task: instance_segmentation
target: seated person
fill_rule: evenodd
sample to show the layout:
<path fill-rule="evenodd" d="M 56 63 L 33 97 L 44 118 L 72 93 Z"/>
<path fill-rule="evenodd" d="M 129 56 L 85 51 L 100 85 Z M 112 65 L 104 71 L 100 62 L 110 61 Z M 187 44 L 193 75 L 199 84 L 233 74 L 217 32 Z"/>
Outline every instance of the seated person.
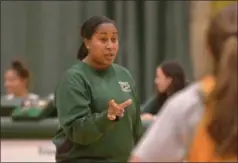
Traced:
<path fill-rule="evenodd" d="M 54 93 L 52 93 L 48 95 L 47 98 L 52 101 L 54 101 L 55 97 Z"/>
<path fill-rule="evenodd" d="M 186 78 L 184 71 L 182 67 L 178 62 L 172 61 L 167 61 L 163 63 L 156 69 L 156 73 L 155 82 L 157 94 L 153 96 L 149 99 L 142 105 L 141 110 L 141 116 L 142 120 L 147 121 L 151 121 L 154 117 L 155 119 L 154 115 L 159 111 L 161 107 L 164 103 L 170 96 L 184 88 L 187 85 Z"/>
<path fill-rule="evenodd" d="M 6 91 L 6 95 L 2 96 L 7 100 L 10 100 L 14 98 L 19 98 L 33 100 L 38 100 L 39 98 L 39 96 L 35 94 L 29 92 L 30 79 L 30 75 L 29 72 L 23 65 L 20 61 L 13 61 L 10 68 L 5 72 L 4 77 L 4 86 Z"/>
<path fill-rule="evenodd" d="M 46 97 L 50 102 L 49 106 L 50 105 L 49 107 L 53 108 L 51 113 L 49 115 L 50 118 L 56 118 L 57 116 L 57 110 L 55 106 L 55 94 L 53 93 L 51 93 Z"/>

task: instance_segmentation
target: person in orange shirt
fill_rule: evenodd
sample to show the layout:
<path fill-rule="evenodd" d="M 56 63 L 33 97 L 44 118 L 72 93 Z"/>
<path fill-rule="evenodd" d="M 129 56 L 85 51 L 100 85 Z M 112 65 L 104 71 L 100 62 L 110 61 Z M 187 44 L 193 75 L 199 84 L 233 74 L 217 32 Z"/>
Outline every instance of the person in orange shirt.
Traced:
<path fill-rule="evenodd" d="M 238 139 L 237 127 L 238 115 L 238 91 L 237 84 L 238 73 L 237 24 L 238 17 L 237 16 L 237 3 L 226 7 L 213 17 L 211 21 L 206 35 L 207 39 L 208 51 L 213 58 L 214 66 L 214 71 L 193 84 L 184 90 L 174 96 L 165 103 L 159 116 L 151 127 L 141 139 L 137 146 L 133 151 L 129 162 L 179 162 L 183 161 L 194 162 L 225 162 L 238 161 L 237 141 Z"/>

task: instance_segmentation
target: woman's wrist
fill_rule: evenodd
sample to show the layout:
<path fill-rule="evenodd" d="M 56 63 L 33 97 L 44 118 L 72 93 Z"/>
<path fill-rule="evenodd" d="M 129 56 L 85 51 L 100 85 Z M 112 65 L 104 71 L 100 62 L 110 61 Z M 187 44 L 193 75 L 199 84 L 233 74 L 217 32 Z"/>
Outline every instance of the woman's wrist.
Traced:
<path fill-rule="evenodd" d="M 107 118 L 112 121 L 116 120 L 116 115 L 107 113 Z"/>

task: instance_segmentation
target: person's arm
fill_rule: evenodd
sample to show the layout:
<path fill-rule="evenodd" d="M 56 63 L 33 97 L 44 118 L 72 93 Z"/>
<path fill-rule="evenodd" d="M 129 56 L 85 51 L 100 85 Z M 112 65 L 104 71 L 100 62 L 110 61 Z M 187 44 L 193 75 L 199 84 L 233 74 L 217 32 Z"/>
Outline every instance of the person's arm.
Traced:
<path fill-rule="evenodd" d="M 56 106 L 58 113 L 58 117 L 60 125 L 63 129 L 67 137 L 73 142 L 84 145 L 87 145 L 92 143 L 99 139 L 115 122 L 111 121 L 107 118 L 107 108 L 105 108 L 105 111 L 101 113 L 92 113 L 90 106 L 90 93 L 85 82 L 78 75 L 76 78 L 76 74 L 67 73 L 67 74 L 63 79 L 56 92 Z"/>
<path fill-rule="evenodd" d="M 136 84 L 131 74 L 128 72 L 132 80 L 133 85 L 132 90 L 133 88 L 133 99 L 135 102 L 136 112 L 134 124 L 134 136 L 135 144 L 137 144 L 137 143 L 140 139 L 143 133 L 143 127 L 141 117 L 141 113 L 140 102 L 137 91 L 136 86 Z"/>
<path fill-rule="evenodd" d="M 143 128 L 141 118 L 140 114 L 141 115 L 140 101 L 139 99 L 137 90 L 135 81 L 133 77 L 129 71 L 127 70 L 125 70 L 127 74 L 131 80 L 132 82 L 132 86 L 133 100 L 135 104 L 136 110 L 135 120 L 133 124 L 134 131 L 133 129 L 135 143 L 137 144 L 137 143 L 141 137 L 143 133 Z"/>
<path fill-rule="evenodd" d="M 157 102 L 157 95 L 153 95 L 153 96 L 149 98 L 149 99 L 145 101 L 145 103 L 141 105 L 141 112 L 142 114 L 147 113 L 153 114 L 152 113 L 152 111 L 155 110 Z"/>
<path fill-rule="evenodd" d="M 197 94 L 197 85 L 181 92 L 175 95 L 168 100 L 164 105 L 162 109 L 157 118 L 143 137 L 136 148 L 135 148 L 129 161 L 132 162 L 179 162 L 184 161 L 194 129 L 199 118 L 202 114 L 203 107 L 201 102 Z"/>
<path fill-rule="evenodd" d="M 136 120 L 134 126 L 136 127 L 134 127 L 135 129 L 134 134 L 136 144 L 140 139 L 143 133 L 143 129 L 140 113 L 140 104 L 138 96 L 135 90 L 135 94 L 134 97 L 135 95 L 136 105 Z"/>

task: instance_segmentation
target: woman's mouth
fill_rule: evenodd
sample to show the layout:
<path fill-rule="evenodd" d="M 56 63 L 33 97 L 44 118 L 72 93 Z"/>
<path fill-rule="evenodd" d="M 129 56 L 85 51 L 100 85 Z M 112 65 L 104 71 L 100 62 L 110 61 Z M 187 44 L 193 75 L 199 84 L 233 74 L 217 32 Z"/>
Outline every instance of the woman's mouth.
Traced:
<path fill-rule="evenodd" d="M 112 54 L 106 54 L 104 55 L 106 59 L 110 59 L 110 60 L 114 58 L 114 54 L 110 53 Z"/>

